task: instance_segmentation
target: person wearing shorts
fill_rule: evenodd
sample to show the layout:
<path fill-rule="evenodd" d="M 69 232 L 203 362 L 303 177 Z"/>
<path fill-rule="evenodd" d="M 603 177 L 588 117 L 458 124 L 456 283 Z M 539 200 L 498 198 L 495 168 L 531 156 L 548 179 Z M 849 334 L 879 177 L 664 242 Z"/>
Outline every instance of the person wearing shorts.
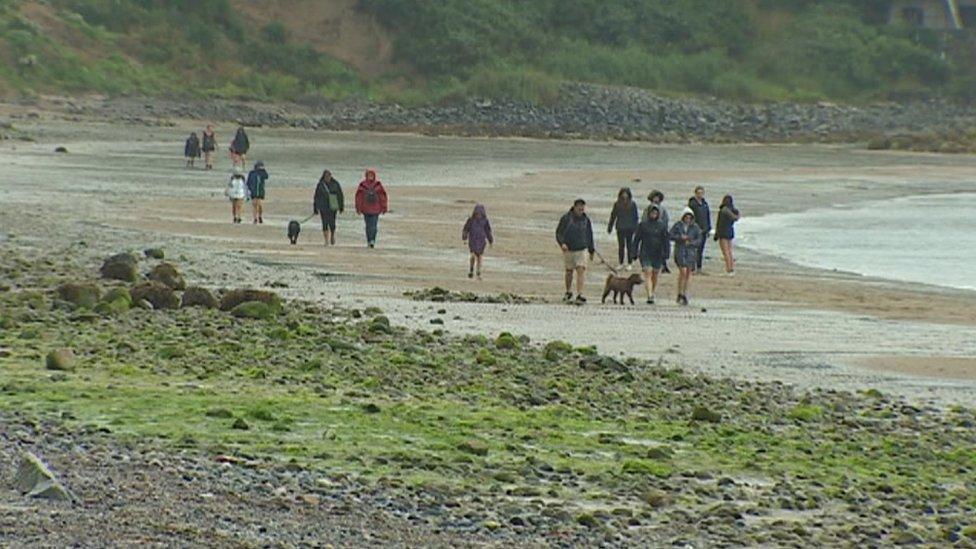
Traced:
<path fill-rule="evenodd" d="M 635 232 L 634 243 L 646 281 L 645 287 L 647 294 L 647 305 L 655 304 L 655 296 L 659 274 L 666 262 L 665 245 L 669 242 L 668 227 L 661 218 L 660 209 L 655 203 L 648 208 L 647 216 L 638 226 Z"/>
<path fill-rule="evenodd" d="M 202 143 L 202 150 L 204 157 L 205 165 L 204 170 L 213 170 L 213 154 L 216 149 L 216 137 L 212 125 L 208 124 L 203 132 Z"/>
<path fill-rule="evenodd" d="M 325 169 L 316 187 L 313 202 L 313 213 L 321 215 L 323 237 L 324 235 L 325 246 L 335 245 L 336 227 L 337 216 L 344 211 L 344 196 L 340 183 L 332 175 L 331 170 Z"/>
<path fill-rule="evenodd" d="M 574 274 L 576 279 L 576 303 L 583 304 L 587 301 L 583 294 L 585 281 L 585 275 L 588 263 L 595 253 L 595 248 L 591 221 L 585 211 L 586 202 L 580 198 L 575 201 L 573 207 L 560 220 L 556 230 L 556 240 L 563 254 L 565 274 L 565 301 L 570 301 L 574 298 L 572 293 Z"/>

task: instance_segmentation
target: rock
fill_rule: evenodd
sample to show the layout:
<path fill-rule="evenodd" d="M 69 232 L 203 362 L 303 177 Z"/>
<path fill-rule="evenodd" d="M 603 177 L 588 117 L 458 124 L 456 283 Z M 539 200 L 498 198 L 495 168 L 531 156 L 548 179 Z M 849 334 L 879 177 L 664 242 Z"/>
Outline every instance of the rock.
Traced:
<path fill-rule="evenodd" d="M 432 325 L 444 325 L 444 320 L 440 318 L 433 318 L 428 321 Z"/>
<path fill-rule="evenodd" d="M 219 302 L 210 290 L 197 286 L 190 286 L 184 291 L 182 298 L 181 307 L 185 308 L 190 307 L 202 307 L 208 309 L 213 309 L 219 307 Z"/>
<path fill-rule="evenodd" d="M 29 497 L 69 502 L 75 500 L 72 495 L 55 477 L 48 467 L 36 456 L 29 452 L 25 452 L 14 476 L 14 487 L 21 494 Z"/>
<path fill-rule="evenodd" d="M 275 309 L 267 304 L 259 301 L 248 301 L 240 304 L 233 308 L 231 312 L 232 316 L 239 318 L 243 318 L 259 320 L 267 320 L 272 318 L 278 313 Z"/>
<path fill-rule="evenodd" d="M 279 296 L 273 292 L 249 289 L 235 289 L 224 294 L 220 301 L 220 309 L 224 311 L 230 311 L 242 303 L 255 301 L 263 303 L 280 310 L 282 304 Z"/>
<path fill-rule="evenodd" d="M 916 545 L 924 543 L 924 539 L 914 532 L 908 531 L 900 531 L 891 535 L 890 541 L 896 545 Z"/>
<path fill-rule="evenodd" d="M 106 279 L 121 280 L 127 282 L 134 282 L 138 280 L 138 259 L 132 253 L 120 253 L 112 256 L 106 259 L 100 269 L 101 276 Z"/>
<path fill-rule="evenodd" d="M 482 365 L 489 366 L 495 365 L 497 363 L 497 359 L 489 350 L 485 348 L 481 348 L 478 352 L 475 359 L 477 363 Z"/>
<path fill-rule="evenodd" d="M 81 307 L 90 309 L 94 308 L 97 304 L 101 295 L 101 288 L 94 284 L 86 284 L 66 283 L 61 285 L 57 289 L 57 293 L 59 298 L 64 301 L 70 303 L 76 307 Z"/>
<path fill-rule="evenodd" d="M 599 526 L 600 524 L 599 520 L 593 515 L 589 513 L 584 513 L 577 516 L 576 521 L 579 524 L 588 528 L 594 528 Z"/>
<path fill-rule="evenodd" d="M 457 446 L 457 449 L 466 453 L 481 456 L 487 456 L 489 451 L 488 445 L 481 441 L 475 440 L 466 440 Z"/>
<path fill-rule="evenodd" d="M 497 349 L 504 350 L 515 350 L 520 348 L 520 340 L 508 332 L 503 332 L 495 339 L 495 345 Z"/>
<path fill-rule="evenodd" d="M 148 276 L 149 279 L 163 284 L 174 290 L 181 291 L 187 287 L 184 279 L 177 269 L 173 264 L 164 262 L 157 265 L 152 269 Z"/>
<path fill-rule="evenodd" d="M 135 306 L 141 309 L 146 310 L 154 310 L 154 306 L 148 300 L 144 299 L 139 299 L 135 304 Z"/>
<path fill-rule="evenodd" d="M 719 423 L 722 419 L 720 414 L 702 406 L 698 406 L 693 411 L 692 416 L 692 420 L 696 421 L 714 423 Z"/>
<path fill-rule="evenodd" d="M 104 315 L 114 315 L 123 313 L 129 310 L 132 305 L 132 299 L 129 290 L 125 288 L 114 288 L 106 294 L 95 308 L 95 312 Z"/>
<path fill-rule="evenodd" d="M 68 149 L 63 146 L 59 146 L 54 149 L 54 153 L 64 154 L 68 153 Z"/>
<path fill-rule="evenodd" d="M 226 408 L 217 407 L 208 409 L 205 413 L 207 417 L 228 419 L 234 417 L 232 412 Z"/>
<path fill-rule="evenodd" d="M 160 260 L 163 260 L 165 256 L 164 250 L 160 248 L 149 248 L 144 250 L 144 255 L 148 258 Z"/>
<path fill-rule="evenodd" d="M 642 499 L 651 507 L 656 509 L 668 506 L 672 503 L 673 498 L 669 493 L 659 489 L 653 488 L 646 490 L 642 495 Z"/>
<path fill-rule="evenodd" d="M 573 347 L 568 343 L 556 340 L 547 343 L 544 349 L 544 354 L 547 361 L 556 362 L 562 359 L 566 355 L 573 351 Z"/>
<path fill-rule="evenodd" d="M 385 316 L 380 315 L 373 318 L 370 322 L 368 329 L 371 333 L 391 334 L 393 332 L 389 319 Z"/>
<path fill-rule="evenodd" d="M 62 349 L 52 350 L 47 354 L 45 363 L 48 370 L 63 371 L 74 371 L 76 366 L 76 359 L 73 350 L 69 348 L 60 348 Z"/>
<path fill-rule="evenodd" d="M 232 423 L 231 428 L 237 430 L 248 430 L 250 427 L 245 420 L 241 418 L 238 418 Z"/>
<path fill-rule="evenodd" d="M 656 446 L 648 449 L 646 456 L 648 459 L 659 460 L 666 460 L 671 458 L 672 454 L 671 449 L 665 446 Z"/>
<path fill-rule="evenodd" d="M 380 413 L 381 410 L 379 406 L 374 403 L 368 403 L 362 407 L 363 412 L 369 414 L 373 414 Z"/>
<path fill-rule="evenodd" d="M 133 301 L 137 303 L 144 300 L 151 304 L 153 309 L 157 310 L 168 309 L 177 309 L 180 304 L 180 300 L 175 294 L 173 289 L 168 286 L 156 281 L 151 281 L 136 285 L 130 290 Z"/>
<path fill-rule="evenodd" d="M 580 361 L 580 367 L 586 369 L 598 371 L 606 371 L 624 373 L 628 373 L 629 369 L 624 363 L 612 357 L 597 355 L 584 356 Z"/>

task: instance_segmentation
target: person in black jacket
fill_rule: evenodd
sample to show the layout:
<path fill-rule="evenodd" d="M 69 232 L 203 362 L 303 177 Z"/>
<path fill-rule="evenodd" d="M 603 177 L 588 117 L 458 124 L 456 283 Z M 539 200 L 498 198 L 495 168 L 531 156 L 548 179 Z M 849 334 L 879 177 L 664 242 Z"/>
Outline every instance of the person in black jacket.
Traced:
<path fill-rule="evenodd" d="M 735 237 L 734 225 L 740 218 L 739 210 L 735 207 L 733 199 L 731 195 L 726 195 L 721 202 L 720 209 L 716 219 L 715 238 L 718 242 L 723 255 L 726 276 L 734 276 L 734 269 L 735 261 L 733 249 L 733 240 Z"/>
<path fill-rule="evenodd" d="M 616 228 L 618 245 L 618 264 L 622 266 L 626 265 L 628 269 L 637 256 L 633 240 L 635 230 L 639 222 L 638 208 L 630 189 L 625 187 L 619 190 L 617 200 L 614 204 L 608 224 L 607 233 L 611 234 Z"/>
<path fill-rule="evenodd" d="M 325 169 L 316 187 L 313 202 L 313 213 L 321 215 L 322 228 L 326 246 L 335 245 L 336 223 L 337 215 L 344 212 L 344 196 L 340 183 L 334 179 L 330 170 Z"/>
<path fill-rule="evenodd" d="M 196 133 L 197 132 L 192 132 L 188 139 L 185 141 L 184 155 L 186 159 L 186 168 L 193 168 L 194 166 L 195 159 L 201 157 L 201 151 L 200 142 Z"/>
<path fill-rule="evenodd" d="M 659 274 L 666 262 L 665 250 L 666 248 L 664 244 L 670 241 L 669 228 L 661 218 L 659 206 L 652 204 L 648 209 L 648 217 L 639 224 L 634 237 L 635 245 L 646 280 L 647 304 L 654 304 L 655 296 Z"/>
<path fill-rule="evenodd" d="M 204 170 L 213 170 L 213 154 L 217 147 L 215 134 L 212 125 L 208 124 L 202 134 L 202 148 L 205 164 Z"/>
<path fill-rule="evenodd" d="M 701 230 L 702 236 L 699 246 L 697 256 L 697 271 L 701 273 L 704 255 L 704 251 L 705 243 L 712 229 L 710 209 L 708 203 L 705 199 L 704 194 L 705 190 L 703 186 L 697 186 L 694 191 L 694 196 L 689 199 L 688 206 L 694 213 L 695 222 Z"/>
<path fill-rule="evenodd" d="M 246 156 L 250 146 L 249 139 L 243 126 L 240 125 L 230 146 L 230 154 L 233 165 L 236 166 L 239 164 L 242 170 L 245 168 L 246 162 Z"/>
<path fill-rule="evenodd" d="M 586 299 L 583 295 L 585 280 L 585 274 L 588 262 L 592 260 L 595 253 L 595 248 L 591 221 L 585 212 L 585 202 L 582 198 L 576 200 L 571 210 L 562 216 L 556 230 L 556 240 L 563 254 L 565 270 L 565 301 L 572 300 L 573 275 L 576 274 L 576 302 L 580 304 L 586 303 Z"/>

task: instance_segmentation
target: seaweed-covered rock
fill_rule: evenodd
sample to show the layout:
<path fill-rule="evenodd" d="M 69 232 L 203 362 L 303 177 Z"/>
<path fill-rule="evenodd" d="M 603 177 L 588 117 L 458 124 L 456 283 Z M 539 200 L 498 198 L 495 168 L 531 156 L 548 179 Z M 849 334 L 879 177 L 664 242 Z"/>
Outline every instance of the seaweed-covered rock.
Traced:
<path fill-rule="evenodd" d="M 76 361 L 74 353 L 71 348 L 63 348 L 50 351 L 46 357 L 46 367 L 48 370 L 63 371 L 74 371 L 76 365 Z"/>
<path fill-rule="evenodd" d="M 273 292 L 260 290 L 248 289 L 236 289 L 227 292 L 222 297 L 220 303 L 220 309 L 224 311 L 231 311 L 239 305 L 248 302 L 260 302 L 276 308 L 281 308 L 281 298 Z"/>
<path fill-rule="evenodd" d="M 185 280 L 174 265 L 170 263 L 161 263 L 152 269 L 148 276 L 149 279 L 163 284 L 174 290 L 183 291 L 186 287 Z"/>
<path fill-rule="evenodd" d="M 205 288 L 196 286 L 190 286 L 183 292 L 181 305 L 183 308 L 190 307 L 202 307 L 208 309 L 214 309 L 220 304 L 211 291 Z"/>
<path fill-rule="evenodd" d="M 521 344 L 520 340 L 510 333 L 508 332 L 502 332 L 496 339 L 495 344 L 496 348 L 504 350 L 514 350 L 520 348 Z"/>
<path fill-rule="evenodd" d="M 101 295 L 101 288 L 94 284 L 85 284 L 67 283 L 57 287 L 57 293 L 59 298 L 64 301 L 70 303 L 76 307 L 93 308 L 98 302 Z"/>
<path fill-rule="evenodd" d="M 108 292 L 94 308 L 95 312 L 104 315 L 112 315 L 124 313 L 130 309 L 132 305 L 132 300 L 130 292 L 127 288 L 113 288 Z"/>
<path fill-rule="evenodd" d="M 153 309 L 174 309 L 178 308 L 180 304 L 180 300 L 175 294 L 173 289 L 159 282 L 153 281 L 137 284 L 131 290 L 131 295 L 134 302 L 138 303 L 144 300 L 152 305 Z"/>
<path fill-rule="evenodd" d="M 697 406 L 693 411 L 692 416 L 692 420 L 701 422 L 718 423 L 721 421 L 721 414 L 703 406 Z"/>
<path fill-rule="evenodd" d="M 162 260 L 166 257 L 163 249 L 159 248 L 149 248 L 144 250 L 144 255 L 148 258 Z"/>
<path fill-rule="evenodd" d="M 277 313 L 276 308 L 263 302 L 257 301 L 250 301 L 239 304 L 230 312 L 234 317 L 241 318 L 245 318 L 261 320 L 266 320 L 274 317 Z"/>
<path fill-rule="evenodd" d="M 29 452 L 25 452 L 14 476 L 14 485 L 16 490 L 27 497 L 63 501 L 70 501 L 74 499 L 70 492 L 59 482 L 47 466 L 36 456 Z"/>
<path fill-rule="evenodd" d="M 138 280 L 138 258 L 134 255 L 130 253 L 121 253 L 112 256 L 106 259 L 100 269 L 102 277 L 108 279 L 120 280 L 128 282 L 134 282 Z"/>

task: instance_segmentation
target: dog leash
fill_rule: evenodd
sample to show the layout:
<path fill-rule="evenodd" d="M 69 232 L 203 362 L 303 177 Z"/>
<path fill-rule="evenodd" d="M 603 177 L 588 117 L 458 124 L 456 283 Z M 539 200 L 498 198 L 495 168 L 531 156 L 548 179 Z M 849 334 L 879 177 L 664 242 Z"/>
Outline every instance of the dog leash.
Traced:
<path fill-rule="evenodd" d="M 601 263 L 609 269 L 615 276 L 619 276 L 618 270 L 611 266 L 603 257 L 598 251 L 594 251 L 594 253 Z"/>
<path fill-rule="evenodd" d="M 299 222 L 299 224 L 303 224 L 307 222 L 311 219 L 317 215 L 318 214 L 313 213 L 311 215 Z"/>

